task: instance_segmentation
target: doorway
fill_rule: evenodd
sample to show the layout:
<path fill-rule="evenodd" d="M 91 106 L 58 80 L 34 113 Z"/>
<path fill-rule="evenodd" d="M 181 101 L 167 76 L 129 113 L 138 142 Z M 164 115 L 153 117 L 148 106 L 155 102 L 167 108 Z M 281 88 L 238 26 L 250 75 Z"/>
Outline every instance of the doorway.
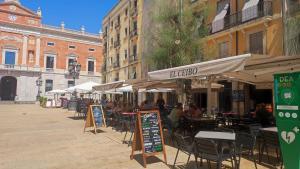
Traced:
<path fill-rule="evenodd" d="M 9 76 L 5 76 L 1 78 L 0 85 L 0 96 L 1 100 L 8 101 L 13 101 L 15 100 L 17 84 L 17 79 L 15 77 Z"/>

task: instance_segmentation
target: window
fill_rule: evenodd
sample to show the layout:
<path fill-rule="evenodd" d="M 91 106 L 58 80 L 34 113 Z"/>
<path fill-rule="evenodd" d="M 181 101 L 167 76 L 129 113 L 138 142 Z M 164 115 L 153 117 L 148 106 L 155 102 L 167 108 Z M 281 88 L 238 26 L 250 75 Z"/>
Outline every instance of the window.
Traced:
<path fill-rule="evenodd" d="M 126 8 L 125 11 L 125 16 L 128 16 L 128 8 Z"/>
<path fill-rule="evenodd" d="M 29 50 L 28 53 L 28 59 L 29 63 L 33 63 L 34 61 L 34 51 L 33 50 Z"/>
<path fill-rule="evenodd" d="M 75 49 L 76 47 L 77 46 L 71 45 L 69 45 L 69 49 Z"/>
<path fill-rule="evenodd" d="M 16 51 L 12 50 L 5 50 L 4 54 L 5 54 L 4 60 L 4 64 L 11 65 L 15 65 L 17 60 L 16 57 L 17 53 L 16 55 Z"/>
<path fill-rule="evenodd" d="M 74 82 L 75 81 L 71 80 L 69 81 L 68 82 L 68 88 L 71 87 L 75 86 Z"/>
<path fill-rule="evenodd" d="M 94 72 L 94 60 L 88 60 L 88 72 Z"/>
<path fill-rule="evenodd" d="M 115 77 L 114 81 L 119 81 L 119 75 L 118 71 L 115 75 Z"/>
<path fill-rule="evenodd" d="M 111 27 L 113 27 L 113 21 L 111 21 Z"/>
<path fill-rule="evenodd" d="M 96 50 L 93 48 L 89 48 L 89 52 L 94 52 Z"/>
<path fill-rule="evenodd" d="M 124 58 L 127 59 L 128 55 L 127 50 L 128 49 L 124 50 L 125 55 Z"/>
<path fill-rule="evenodd" d="M 113 38 L 111 38 L 111 45 L 113 45 Z"/>
<path fill-rule="evenodd" d="M 55 46 L 55 43 L 53 42 L 47 42 L 47 46 Z"/>
<path fill-rule="evenodd" d="M 219 44 L 219 57 L 222 58 L 230 56 L 229 55 L 229 42 L 222 42 L 220 43 Z"/>
<path fill-rule="evenodd" d="M 55 57 L 52 55 L 47 55 L 46 58 L 46 69 L 54 69 L 54 67 Z"/>
<path fill-rule="evenodd" d="M 136 56 L 137 52 L 137 46 L 135 44 L 133 47 L 133 55 Z"/>
<path fill-rule="evenodd" d="M 45 87 L 45 92 L 47 92 L 53 90 L 53 80 L 46 80 Z"/>
<path fill-rule="evenodd" d="M 68 59 L 68 68 L 69 68 L 71 64 L 75 61 L 75 57 L 71 57 L 69 58 Z"/>
<path fill-rule="evenodd" d="M 125 36 L 129 35 L 128 34 L 128 28 L 126 26 L 125 31 Z"/>
<path fill-rule="evenodd" d="M 198 0 L 190 0 L 191 3 L 193 3 L 197 1 Z"/>
<path fill-rule="evenodd" d="M 230 7 L 230 0 L 221 0 L 217 2 L 217 14 L 219 14 L 224 8 L 226 4 L 229 4 L 229 9 Z M 227 10 L 230 11 L 230 9 Z"/>
<path fill-rule="evenodd" d="M 262 54 L 264 53 L 263 48 L 263 33 L 262 31 L 260 32 L 254 33 L 249 35 L 249 49 L 250 53 L 257 54 Z"/>

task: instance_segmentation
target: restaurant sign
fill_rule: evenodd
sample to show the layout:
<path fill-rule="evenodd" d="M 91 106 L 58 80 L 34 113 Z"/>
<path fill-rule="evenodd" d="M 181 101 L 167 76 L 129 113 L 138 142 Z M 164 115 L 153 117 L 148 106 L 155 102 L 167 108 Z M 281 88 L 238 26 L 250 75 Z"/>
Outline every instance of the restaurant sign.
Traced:
<path fill-rule="evenodd" d="M 286 169 L 300 169 L 300 153 L 299 149 L 300 145 L 300 109 L 299 111 L 300 103 L 300 72 L 291 73 L 279 74 L 274 75 L 275 108 L 276 112 L 276 121 L 278 129 L 278 134 L 280 142 L 282 154 L 283 155 L 284 165 Z"/>

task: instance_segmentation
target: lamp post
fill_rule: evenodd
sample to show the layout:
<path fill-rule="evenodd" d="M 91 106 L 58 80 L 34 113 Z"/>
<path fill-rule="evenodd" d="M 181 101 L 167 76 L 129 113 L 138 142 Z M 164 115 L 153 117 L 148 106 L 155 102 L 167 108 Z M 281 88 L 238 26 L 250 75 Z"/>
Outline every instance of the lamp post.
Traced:
<path fill-rule="evenodd" d="M 74 60 L 69 66 L 69 69 L 68 70 L 70 75 L 72 76 L 74 85 L 75 87 L 75 81 L 76 77 L 78 77 L 80 73 L 81 67 L 81 65 L 76 61 L 78 60 Z M 74 89 L 73 96 L 75 99 L 76 97 L 76 92 Z"/>
<path fill-rule="evenodd" d="M 71 75 L 73 79 L 74 87 L 75 85 L 75 81 L 76 77 L 80 77 L 79 76 L 81 68 L 81 65 L 76 61 L 78 60 L 74 60 L 69 66 L 68 71 L 69 71 L 69 75 Z M 75 111 L 76 111 L 77 107 L 77 98 L 76 100 L 77 96 L 76 91 L 75 89 L 74 92 L 73 91 L 72 96 L 68 105 L 68 110 Z"/>
<path fill-rule="evenodd" d="M 41 76 L 36 80 L 36 86 L 38 86 L 38 92 L 36 98 L 37 101 L 39 101 L 41 90 L 40 92 L 40 87 L 41 87 L 43 82 Z"/>

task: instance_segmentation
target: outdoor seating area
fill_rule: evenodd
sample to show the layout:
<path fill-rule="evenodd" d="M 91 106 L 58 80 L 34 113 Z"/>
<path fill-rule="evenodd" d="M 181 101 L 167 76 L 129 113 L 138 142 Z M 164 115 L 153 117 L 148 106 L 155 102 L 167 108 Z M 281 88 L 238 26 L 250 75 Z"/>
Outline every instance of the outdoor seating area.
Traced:
<path fill-rule="evenodd" d="M 168 145 L 177 149 L 176 155 L 172 163 L 176 169 L 178 154 L 183 153 L 187 155 L 187 159 L 186 166 L 189 162 L 194 161 L 197 168 L 201 167 L 214 168 L 213 165 L 221 169 L 225 161 L 232 165 L 225 167 L 236 168 L 244 168 L 240 166 L 241 160 L 246 159 L 253 162 L 253 168 L 257 168 L 257 164 L 269 167 L 282 167 L 283 163 L 279 143 L 277 129 L 273 123 L 266 127 L 263 127 L 259 120 L 255 118 L 250 119 L 239 115 L 236 113 L 219 113 L 214 116 L 210 116 L 204 113 L 195 117 L 189 115 L 190 109 L 184 111 L 182 107 L 180 116 L 177 125 L 170 124 L 172 113 L 177 112 L 178 106 L 164 106 L 153 105 L 144 109 L 143 104 L 139 106 L 134 107 L 129 104 L 123 103 L 121 101 L 109 102 L 106 100 L 101 100 L 106 122 L 106 127 L 112 129 L 112 131 L 122 134 L 122 143 L 128 146 L 132 146 L 133 137 L 136 125 L 137 112 L 144 110 L 160 110 L 165 141 Z M 100 104 L 96 101 L 90 100 L 78 101 L 77 112 L 78 117 L 85 119 L 89 104 Z"/>

